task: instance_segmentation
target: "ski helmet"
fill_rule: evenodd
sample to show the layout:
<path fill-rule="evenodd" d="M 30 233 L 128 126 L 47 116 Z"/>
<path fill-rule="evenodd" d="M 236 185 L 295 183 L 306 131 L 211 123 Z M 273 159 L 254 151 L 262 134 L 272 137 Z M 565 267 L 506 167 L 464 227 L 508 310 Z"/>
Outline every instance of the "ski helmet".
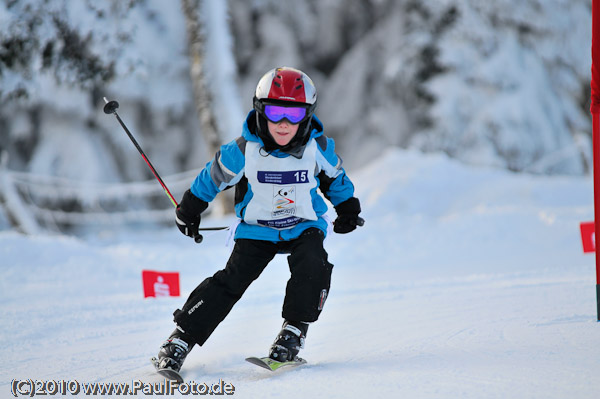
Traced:
<path fill-rule="evenodd" d="M 310 77 L 300 70 L 289 67 L 279 67 L 269 71 L 258 81 L 253 101 L 253 105 L 256 112 L 257 124 L 257 133 L 264 143 L 267 150 L 273 149 L 290 150 L 307 142 L 313 114 L 316 107 L 317 95 L 315 86 Z M 287 145 L 282 147 L 276 144 L 270 134 L 267 127 L 267 119 L 276 123 L 284 119 L 293 124 L 300 124 L 296 135 Z"/>

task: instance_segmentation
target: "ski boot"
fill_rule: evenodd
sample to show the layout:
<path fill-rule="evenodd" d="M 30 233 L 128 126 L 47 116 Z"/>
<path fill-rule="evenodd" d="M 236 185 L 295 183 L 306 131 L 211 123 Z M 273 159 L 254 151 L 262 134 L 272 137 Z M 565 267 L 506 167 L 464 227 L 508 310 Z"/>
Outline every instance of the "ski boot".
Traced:
<path fill-rule="evenodd" d="M 155 364 L 157 370 L 161 370 L 168 369 L 177 372 L 180 370 L 186 357 L 194 345 L 193 339 L 187 334 L 178 328 L 177 328 L 161 346 Z"/>
<path fill-rule="evenodd" d="M 297 361 L 299 360 L 298 356 L 299 350 L 304 348 L 305 339 L 308 327 L 308 323 L 285 321 L 279 334 L 269 351 L 269 358 L 279 362 L 293 361 Z"/>

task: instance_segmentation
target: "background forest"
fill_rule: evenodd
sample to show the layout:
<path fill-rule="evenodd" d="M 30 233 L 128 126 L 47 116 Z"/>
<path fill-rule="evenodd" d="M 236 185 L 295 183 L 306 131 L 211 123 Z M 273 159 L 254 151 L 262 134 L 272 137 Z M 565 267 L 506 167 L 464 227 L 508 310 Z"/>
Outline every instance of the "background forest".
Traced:
<path fill-rule="evenodd" d="M 170 203 L 160 192 L 152 198 L 146 185 L 114 185 L 152 179 L 152 175 L 114 119 L 102 113 L 103 96 L 120 102 L 119 112 L 161 174 L 168 177 L 178 197 L 196 171 L 209 160 L 216 146 L 238 136 L 258 79 L 271 67 L 286 65 L 301 68 L 315 80 L 319 96 L 317 114 L 334 140 L 347 169 L 357 169 L 378 157 L 383 148 L 394 147 L 444 153 L 465 163 L 537 174 L 589 174 L 591 154 L 589 100 L 591 24 L 591 0 L 478 1 L 474 0 L 369 0 L 285 1 L 275 0 L 183 1 L 135 0 L 126 1 L 6 0 L 0 2 L 0 147 L 2 155 L 3 226 L 16 225 L 25 230 L 53 224 L 58 229 L 89 223 L 91 210 L 105 212 L 168 208 Z M 140 219 L 129 213 L 129 220 Z"/>

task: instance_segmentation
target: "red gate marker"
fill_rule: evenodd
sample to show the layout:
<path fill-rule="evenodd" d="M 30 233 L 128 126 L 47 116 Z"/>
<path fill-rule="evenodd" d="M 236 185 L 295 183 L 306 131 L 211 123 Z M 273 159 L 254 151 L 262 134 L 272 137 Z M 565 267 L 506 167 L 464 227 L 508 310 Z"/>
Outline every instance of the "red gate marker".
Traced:
<path fill-rule="evenodd" d="M 588 253 L 595 252 L 595 222 L 580 222 L 580 228 L 583 247 L 583 252 Z"/>
<path fill-rule="evenodd" d="M 178 272 L 166 272 L 143 270 L 142 273 L 142 278 L 144 294 L 144 298 L 151 297 L 164 297 L 173 296 L 177 297 L 180 295 L 179 274 Z"/>

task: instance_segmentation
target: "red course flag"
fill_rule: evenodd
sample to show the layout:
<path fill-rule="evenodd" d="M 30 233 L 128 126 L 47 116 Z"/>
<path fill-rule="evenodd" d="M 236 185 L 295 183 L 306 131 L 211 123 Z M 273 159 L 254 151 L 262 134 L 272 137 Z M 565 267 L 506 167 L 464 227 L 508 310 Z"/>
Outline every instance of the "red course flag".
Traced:
<path fill-rule="evenodd" d="M 595 252 L 595 222 L 581 222 L 580 226 L 583 248 L 584 253 Z"/>
<path fill-rule="evenodd" d="M 180 296 L 179 273 L 177 272 L 160 272 L 158 271 L 142 270 L 142 277 L 144 293 L 144 298 L 150 297 Z"/>

